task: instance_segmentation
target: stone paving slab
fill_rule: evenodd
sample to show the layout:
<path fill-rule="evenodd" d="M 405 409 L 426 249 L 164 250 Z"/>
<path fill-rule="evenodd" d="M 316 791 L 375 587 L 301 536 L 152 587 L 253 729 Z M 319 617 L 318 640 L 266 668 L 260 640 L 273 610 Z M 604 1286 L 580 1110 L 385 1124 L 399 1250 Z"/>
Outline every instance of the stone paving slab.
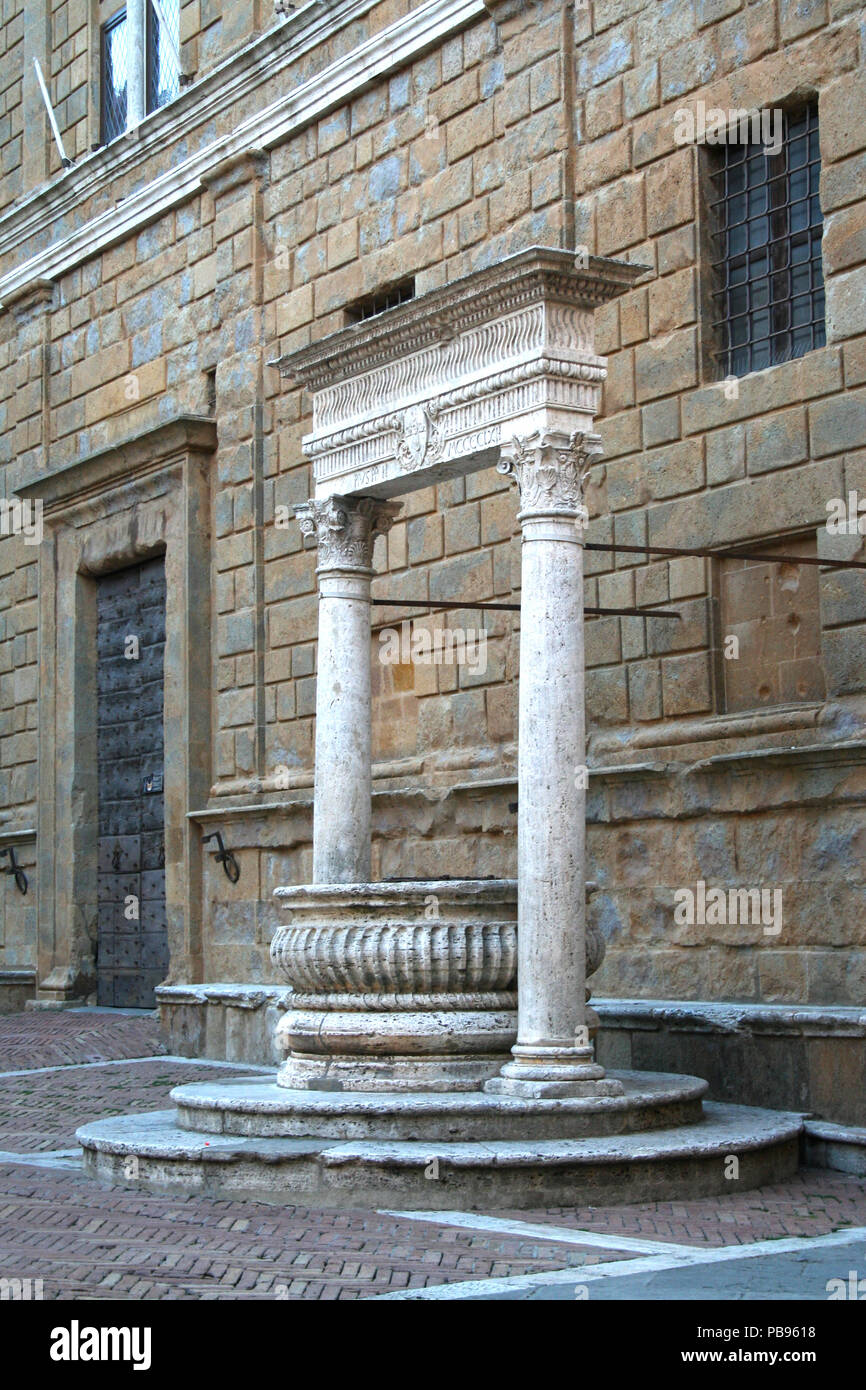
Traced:
<path fill-rule="evenodd" d="M 531 1288 L 476 1295 L 478 1301 L 574 1301 L 579 1298 L 597 1302 L 641 1300 L 657 1302 L 688 1301 L 760 1302 L 767 1301 L 817 1302 L 842 1297 L 841 1289 L 851 1290 L 851 1272 L 866 1269 L 866 1242 L 861 1237 L 833 1247 L 814 1246 L 797 1252 L 769 1253 L 752 1259 L 631 1274 L 580 1284 L 580 1275 Z"/>

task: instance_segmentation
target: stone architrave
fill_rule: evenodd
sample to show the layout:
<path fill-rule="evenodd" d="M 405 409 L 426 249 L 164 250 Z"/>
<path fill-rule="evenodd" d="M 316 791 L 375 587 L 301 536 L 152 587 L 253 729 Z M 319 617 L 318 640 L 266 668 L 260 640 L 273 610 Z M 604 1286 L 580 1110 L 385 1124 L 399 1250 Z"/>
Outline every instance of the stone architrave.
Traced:
<path fill-rule="evenodd" d="M 370 878 L 371 832 L 371 717 L 370 616 L 373 547 L 376 536 L 388 531 L 401 505 L 363 497 L 348 498 L 333 496 L 324 501 L 309 501 L 295 510 L 303 534 L 317 538 L 319 603 L 313 870 L 315 883 L 367 883 Z"/>

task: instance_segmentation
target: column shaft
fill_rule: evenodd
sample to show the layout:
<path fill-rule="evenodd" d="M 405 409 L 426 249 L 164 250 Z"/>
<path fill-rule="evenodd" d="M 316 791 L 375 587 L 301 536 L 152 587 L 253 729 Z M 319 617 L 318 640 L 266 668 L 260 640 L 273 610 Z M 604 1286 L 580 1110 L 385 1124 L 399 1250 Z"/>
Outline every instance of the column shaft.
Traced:
<path fill-rule="evenodd" d="M 586 1023 L 584 635 L 583 612 L 583 480 L 590 461 L 601 450 L 597 436 L 578 433 L 570 436 L 550 432 L 517 441 L 504 450 L 500 469 L 515 476 L 521 495 L 522 552 L 518 775 L 518 1035 L 510 1060 L 486 1088 L 494 1092 L 533 1096 L 621 1094 L 621 1083 L 609 1080 L 595 1061 Z"/>
<path fill-rule="evenodd" d="M 371 867 L 371 790 L 370 574 L 330 571 L 320 575 L 316 718 L 313 882 L 318 883 L 369 882 Z"/>
<path fill-rule="evenodd" d="M 363 497 L 331 497 L 324 501 L 312 500 L 296 509 L 303 533 L 318 538 L 319 611 L 314 806 L 313 883 L 367 883 L 371 873 L 371 660 L 370 603 L 373 547 L 376 535 L 388 530 L 401 505 Z"/>
<path fill-rule="evenodd" d="M 585 792 L 576 786 L 576 769 L 584 763 L 583 622 L 582 549 L 572 520 L 527 518 L 523 525 L 522 555 L 518 764 L 519 958 L 520 1002 L 518 1046 L 571 1049 L 585 1018 L 585 905 L 584 882 Z"/>

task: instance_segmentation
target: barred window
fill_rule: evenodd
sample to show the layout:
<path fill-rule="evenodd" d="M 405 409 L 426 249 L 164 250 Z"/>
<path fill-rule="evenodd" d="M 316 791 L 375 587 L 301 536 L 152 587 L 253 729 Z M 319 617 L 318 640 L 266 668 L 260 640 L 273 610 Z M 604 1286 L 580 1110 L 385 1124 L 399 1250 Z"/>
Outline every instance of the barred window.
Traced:
<path fill-rule="evenodd" d="M 378 315 L 409 301 L 415 297 L 415 282 L 413 278 L 401 282 L 388 289 L 360 299 L 347 306 L 344 311 L 347 325 L 359 322 Z"/>
<path fill-rule="evenodd" d="M 103 143 L 108 143 L 124 133 L 127 125 L 128 65 L 128 30 L 126 9 L 118 11 L 101 29 L 101 63 L 102 73 L 101 96 L 101 138 Z"/>
<path fill-rule="evenodd" d="M 821 257 L 822 219 L 819 197 L 820 162 L 817 103 L 795 113 L 783 112 L 779 147 L 730 141 L 719 148 L 711 170 L 711 214 L 715 229 L 714 289 L 715 325 L 722 375 L 742 375 L 794 358 L 825 344 L 824 289 Z"/>

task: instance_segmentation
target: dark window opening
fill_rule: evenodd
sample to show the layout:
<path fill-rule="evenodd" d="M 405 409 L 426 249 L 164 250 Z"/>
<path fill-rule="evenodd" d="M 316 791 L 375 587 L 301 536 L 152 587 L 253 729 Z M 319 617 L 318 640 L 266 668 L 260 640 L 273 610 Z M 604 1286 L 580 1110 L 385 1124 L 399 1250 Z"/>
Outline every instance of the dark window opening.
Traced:
<path fill-rule="evenodd" d="M 402 282 L 389 289 L 361 299 L 346 307 L 345 312 L 347 324 L 357 323 L 375 316 L 415 298 L 415 283 L 414 278 Z"/>
<path fill-rule="evenodd" d="M 821 254 L 822 216 L 819 197 L 820 163 L 817 103 L 795 113 L 782 113 L 782 139 L 778 151 L 760 144 L 731 142 L 719 148 L 710 170 L 711 206 L 715 236 L 713 304 L 721 374 L 738 376 L 798 357 L 825 344 L 824 289 Z"/>
<path fill-rule="evenodd" d="M 102 72 L 101 95 L 101 138 L 103 143 L 108 143 L 124 133 L 127 125 L 128 58 L 129 54 L 127 18 L 125 8 L 116 14 L 102 27 L 101 40 L 101 64 Z"/>

